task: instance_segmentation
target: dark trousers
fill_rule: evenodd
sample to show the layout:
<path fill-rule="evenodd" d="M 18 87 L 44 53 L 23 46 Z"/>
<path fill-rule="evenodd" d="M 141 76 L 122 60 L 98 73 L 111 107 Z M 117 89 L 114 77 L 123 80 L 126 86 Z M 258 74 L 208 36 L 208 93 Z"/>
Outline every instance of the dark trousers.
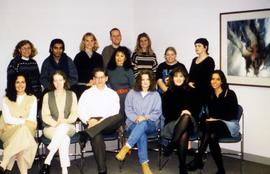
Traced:
<path fill-rule="evenodd" d="M 111 116 L 105 119 L 100 123 L 96 125 L 93 127 L 85 129 L 85 130 L 88 134 L 90 137 L 91 144 L 93 151 L 94 156 L 97 164 L 99 174 L 107 171 L 106 162 L 106 148 L 103 136 L 103 134 L 110 133 L 112 133 L 118 129 L 123 121 L 123 116 L 120 115 L 122 114 L 116 114 L 118 115 Z"/>

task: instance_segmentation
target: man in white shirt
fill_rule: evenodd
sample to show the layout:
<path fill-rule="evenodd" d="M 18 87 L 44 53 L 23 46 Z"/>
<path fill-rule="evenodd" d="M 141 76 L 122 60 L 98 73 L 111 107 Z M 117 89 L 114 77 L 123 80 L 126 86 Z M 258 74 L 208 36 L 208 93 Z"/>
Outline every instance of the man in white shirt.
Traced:
<path fill-rule="evenodd" d="M 123 122 L 123 118 L 119 112 L 120 107 L 119 98 L 116 92 L 106 86 L 106 81 L 109 79 L 104 69 L 99 68 L 94 70 L 94 75 L 93 79 L 95 84 L 91 88 L 86 90 L 81 96 L 79 100 L 78 106 L 79 118 L 83 123 L 87 124 L 87 128 L 83 131 L 80 132 L 80 142 L 81 148 L 84 148 L 87 140 L 90 139 L 94 155 L 97 163 L 98 169 L 99 174 L 107 174 L 105 148 L 105 143 L 102 135 L 103 133 L 112 132 L 119 128 L 122 122 Z"/>

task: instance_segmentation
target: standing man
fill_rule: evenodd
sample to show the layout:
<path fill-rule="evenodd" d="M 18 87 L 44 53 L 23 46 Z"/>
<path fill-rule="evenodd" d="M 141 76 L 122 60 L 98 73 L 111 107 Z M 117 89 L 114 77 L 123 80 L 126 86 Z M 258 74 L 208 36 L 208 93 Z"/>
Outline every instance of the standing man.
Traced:
<path fill-rule="evenodd" d="M 102 52 L 103 62 L 105 68 L 107 68 L 108 62 L 109 62 L 111 57 L 114 52 L 120 45 L 122 38 L 120 30 L 118 28 L 114 28 L 110 30 L 110 38 L 112 42 L 112 44 L 105 47 Z"/>
<path fill-rule="evenodd" d="M 46 92 L 50 87 L 50 80 L 51 74 L 55 72 L 56 70 L 60 70 L 64 72 L 68 78 L 70 83 L 71 87 L 77 83 L 78 81 L 78 75 L 77 70 L 71 58 L 67 56 L 64 52 L 65 50 L 65 46 L 63 40 L 59 39 L 55 39 L 51 41 L 49 52 L 50 52 L 49 58 L 48 56 L 44 61 L 42 65 L 41 72 L 40 81 Z"/>
<path fill-rule="evenodd" d="M 80 132 L 80 145 L 82 150 L 85 146 L 86 142 L 90 139 L 94 155 L 98 168 L 98 174 L 107 174 L 105 147 L 105 141 L 104 143 L 103 133 L 108 133 L 113 132 L 118 129 L 123 121 L 123 116 L 119 112 L 120 106 L 119 97 L 117 93 L 113 90 L 107 87 L 106 84 L 108 77 L 104 69 L 100 68 L 96 68 L 93 72 L 94 75 L 93 79 L 95 84 L 90 88 L 84 91 L 80 98 L 78 103 L 78 107 L 79 117 L 83 123 L 87 124 L 87 128 L 83 131 Z"/>

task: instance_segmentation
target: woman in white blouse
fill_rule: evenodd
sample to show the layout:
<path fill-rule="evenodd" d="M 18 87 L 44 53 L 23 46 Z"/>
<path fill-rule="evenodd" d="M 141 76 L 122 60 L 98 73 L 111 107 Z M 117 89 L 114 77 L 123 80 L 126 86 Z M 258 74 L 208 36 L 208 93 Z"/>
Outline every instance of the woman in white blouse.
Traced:
<path fill-rule="evenodd" d="M 45 94 L 43 99 L 42 112 L 42 119 L 45 125 L 44 132 L 45 137 L 52 139 L 48 147 L 49 153 L 46 158 L 43 166 L 40 173 L 44 174 L 48 174 L 50 170 L 50 164 L 53 157 L 57 150 L 59 151 L 60 161 L 62 169 L 62 174 L 67 174 L 68 172 L 67 167 L 70 167 L 69 152 L 70 138 L 75 132 L 75 126 L 74 124 L 77 119 L 77 99 L 75 93 L 69 90 L 69 84 L 66 75 L 61 71 L 56 71 L 52 74 L 51 81 L 51 91 Z"/>
<path fill-rule="evenodd" d="M 12 74 L 8 79 L 8 85 L 6 91 L 6 95 L 3 99 L 3 114 L 0 120 L 0 137 L 4 144 L 4 149 L 2 161 L 0 165 L 0 174 L 5 173 L 5 170 L 11 170 L 16 160 L 17 161 L 17 165 L 21 174 L 27 174 L 29 168 L 31 168 L 37 149 L 37 145 L 34 137 L 37 124 L 36 121 L 37 104 L 37 100 L 35 96 L 29 94 L 30 88 L 29 90 L 30 85 L 28 85 L 26 76 L 22 73 Z"/>

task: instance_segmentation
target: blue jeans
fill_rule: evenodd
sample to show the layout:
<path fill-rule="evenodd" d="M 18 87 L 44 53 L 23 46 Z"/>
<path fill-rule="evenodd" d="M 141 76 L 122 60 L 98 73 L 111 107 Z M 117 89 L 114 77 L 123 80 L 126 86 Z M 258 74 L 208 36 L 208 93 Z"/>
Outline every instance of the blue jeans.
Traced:
<path fill-rule="evenodd" d="M 148 158 L 148 148 L 147 135 L 151 134 L 157 131 L 156 125 L 154 121 L 146 120 L 148 121 L 143 121 L 137 124 L 138 123 L 134 123 L 130 125 L 127 129 L 129 134 L 130 134 L 127 142 L 132 148 L 136 143 L 138 148 L 138 152 L 139 160 L 140 164 L 142 164 L 149 161 Z"/>

